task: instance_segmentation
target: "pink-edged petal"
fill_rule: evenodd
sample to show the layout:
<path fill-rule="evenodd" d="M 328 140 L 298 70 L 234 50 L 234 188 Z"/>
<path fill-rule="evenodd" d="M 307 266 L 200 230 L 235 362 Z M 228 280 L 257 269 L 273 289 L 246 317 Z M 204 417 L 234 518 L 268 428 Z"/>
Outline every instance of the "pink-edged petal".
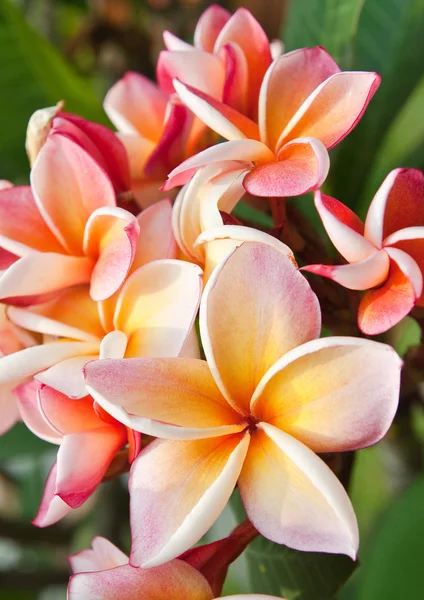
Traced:
<path fill-rule="evenodd" d="M 222 47 L 229 43 L 234 43 L 238 45 L 245 55 L 248 68 L 248 113 L 255 121 L 257 117 L 259 91 L 265 74 L 272 61 L 268 38 L 259 23 L 247 9 L 243 8 L 239 8 L 232 16 L 221 31 L 216 41 L 214 48 L 214 52 L 218 52 Z"/>
<path fill-rule="evenodd" d="M 318 301 L 306 280 L 283 253 L 267 244 L 246 241 L 215 269 L 203 293 L 200 312 L 200 325 L 203 347 L 209 364 L 218 386 L 231 403 L 245 414 L 249 413 L 250 399 L 261 378 L 277 359 L 294 347 L 318 336 L 320 331 L 320 311 Z"/>
<path fill-rule="evenodd" d="M 90 362 L 85 368 L 85 379 L 87 388 L 98 404 L 119 421 L 131 428 L 153 436 L 172 439 L 199 439 L 207 437 L 214 437 L 241 431 L 246 427 L 239 415 L 227 403 L 220 393 L 205 361 L 180 357 L 160 359 L 131 359 Z"/>
<path fill-rule="evenodd" d="M 152 179 L 165 179 L 167 175 L 170 171 L 184 160 L 187 154 L 187 145 L 193 122 L 193 116 L 186 106 L 182 105 L 178 99 L 171 99 L 168 105 L 167 116 L 162 135 L 158 144 L 148 158 L 144 166 L 144 171 L 146 176 Z"/>
<path fill-rule="evenodd" d="M 124 565 L 111 569 L 94 572 L 83 572 L 71 577 L 68 588 L 68 600 L 118 600 L 139 600 L 141 590 L 143 600 L 160 600 L 164 599 L 175 600 L 212 600 L 212 592 L 205 578 L 191 566 L 179 560 L 173 560 L 167 564 L 150 569 L 135 568 L 129 565 Z"/>
<path fill-rule="evenodd" d="M 82 398 L 87 395 L 87 391 L 85 385 L 83 373 L 83 368 L 87 362 L 98 359 L 98 355 L 88 355 L 75 357 L 64 360 L 46 370 L 39 373 L 35 376 L 36 380 L 71 398 L 78 399 Z"/>
<path fill-rule="evenodd" d="M 244 188 L 253 195 L 271 197 L 280 197 L 301 195 L 322 185 L 328 174 L 330 164 L 329 157 L 324 145 L 316 138 L 297 138 L 283 146 L 279 153 L 277 162 L 273 161 L 268 164 L 261 165 L 251 170 L 244 180 Z"/>
<path fill-rule="evenodd" d="M 84 233 L 84 252 L 96 262 L 91 277 L 90 294 L 93 300 L 98 301 L 105 300 L 117 291 L 121 286 L 131 267 L 135 253 L 139 232 L 139 225 L 136 217 L 124 209 L 116 207 L 102 207 L 93 212 L 87 222 Z"/>
<path fill-rule="evenodd" d="M 194 45 L 199 49 L 208 52 L 213 52 L 217 37 L 225 25 L 231 18 L 231 13 L 226 10 L 222 7 L 216 4 L 213 4 L 206 9 L 198 20 L 194 34 Z"/>
<path fill-rule="evenodd" d="M 395 169 L 389 173 L 374 197 L 369 208 L 365 224 L 365 236 L 375 245 L 380 246 L 385 238 L 397 231 L 408 227 L 419 226 L 424 222 L 424 175 L 419 169 Z"/>
<path fill-rule="evenodd" d="M 356 290 L 365 290 L 379 285 L 385 282 L 389 273 L 390 261 L 388 254 L 385 250 L 381 250 L 362 260 L 351 264 L 335 266 L 325 265 L 307 265 L 301 269 L 330 279 L 349 289 Z"/>
<path fill-rule="evenodd" d="M 375 335 L 383 333 L 395 325 L 410 312 L 422 294 L 423 281 L 421 272 L 418 265 L 408 254 L 396 248 L 388 247 L 386 251 L 390 257 L 390 267 L 387 279 L 384 285 L 374 290 L 367 291 L 361 299 L 358 312 L 358 325 L 362 332 L 368 335 Z"/>
<path fill-rule="evenodd" d="M 110 569 L 128 564 L 129 558 L 111 542 L 103 537 L 98 536 L 92 539 L 91 544 L 92 548 L 81 551 L 68 557 L 73 573 L 100 571 Z"/>
<path fill-rule="evenodd" d="M 422 273 L 424 272 L 424 227 L 420 226 L 416 226 L 400 230 L 387 237 L 384 242 L 387 246 L 391 245 L 409 255 L 418 265 Z M 422 293 L 420 298 L 417 302 L 418 306 L 422 306 L 424 301 L 424 297 Z"/>
<path fill-rule="evenodd" d="M 339 480 L 324 462 L 306 446 L 291 436 L 272 425 L 260 423 L 252 438 L 248 453 L 239 480 L 239 490 L 249 519 L 262 535 L 273 541 L 297 550 L 346 554 L 355 560 L 359 542 L 358 528 L 354 511 L 347 494 Z"/>
<path fill-rule="evenodd" d="M 198 541 L 215 521 L 225 506 L 233 490 L 238 478 L 249 446 L 249 434 L 239 434 L 203 440 L 183 441 L 155 441 L 142 451 L 132 467 L 129 484 L 131 497 L 131 526 L 133 542 L 130 564 L 151 567 L 164 563 L 181 554 Z"/>
<path fill-rule="evenodd" d="M 0 271 L 4 271 L 5 270 L 15 263 L 19 258 L 18 256 L 8 251 L 1 248 L 0 249 Z"/>
<path fill-rule="evenodd" d="M 61 254 L 36 252 L 15 261 L 0 277 L 0 298 L 5 299 L 29 296 L 30 297 L 41 295 L 61 290 L 67 287 L 89 282 L 93 268 L 93 262 L 90 258 L 69 256 Z"/>
<path fill-rule="evenodd" d="M 206 93 L 217 99 L 221 100 L 223 92 L 225 77 L 225 71 L 224 64 L 218 56 L 202 51 L 194 49 L 192 52 L 180 51 L 163 51 L 160 53 L 157 65 L 157 79 L 161 89 L 170 94 L 175 91 L 173 81 L 174 79 L 178 79 L 189 85 Z"/>
<path fill-rule="evenodd" d="M 24 256 L 34 250 L 45 252 L 53 252 L 64 253 L 64 248 L 55 237 L 43 219 L 34 200 L 30 186 L 14 186 L 0 190 L 0 245 L 6 250 L 20 256 Z"/>
<path fill-rule="evenodd" d="M 341 71 L 330 55 L 321 47 L 303 48 L 283 55 L 273 62 L 266 74 L 261 88 L 259 104 L 259 123 L 261 131 L 261 139 L 272 148 L 276 148 L 280 135 L 299 108 L 315 89 L 331 75 Z"/>
<path fill-rule="evenodd" d="M 38 391 L 41 385 L 38 381 L 32 381 L 19 385 L 14 389 L 14 393 L 21 417 L 27 427 L 38 437 L 51 443 L 60 444 L 63 436 L 54 428 L 48 423 L 39 407 L 38 400 Z"/>
<path fill-rule="evenodd" d="M 77 144 L 66 137 L 59 134 L 50 134 L 40 151 L 31 172 L 31 184 L 37 206 L 43 218 L 56 237 L 71 254 L 81 255 L 85 225 L 88 218 L 93 211 L 103 206 L 114 206 L 116 203 L 114 190 L 110 180 L 96 161 L 84 150 Z"/>
<path fill-rule="evenodd" d="M 127 72 L 124 77 L 111 87 L 104 100 L 104 108 L 111 121 L 120 132 L 127 134 L 138 134 L 154 142 L 159 142 L 164 122 L 168 96 L 149 79 L 140 74 L 133 72 Z"/>
<path fill-rule="evenodd" d="M 317 190 L 315 193 L 315 205 L 328 235 L 336 248 L 345 259 L 350 262 L 356 262 L 364 259 L 376 252 L 376 247 L 364 237 L 364 226 L 357 216 L 347 207 L 337 200 Z"/>
<path fill-rule="evenodd" d="M 174 87 L 179 96 L 184 103 L 200 120 L 217 133 L 228 140 L 238 140 L 247 138 L 255 140 L 259 140 L 259 132 L 258 125 L 233 108 L 196 89 L 177 80 L 174 80 Z"/>
<path fill-rule="evenodd" d="M 172 51 L 191 51 L 194 49 L 192 45 L 182 40 L 175 35 L 171 32 L 166 29 L 163 33 L 163 38 L 164 44 L 167 50 Z"/>
<path fill-rule="evenodd" d="M 73 114 L 60 112 L 57 117 L 53 120 L 52 127 L 52 132 L 57 132 L 68 137 L 90 153 L 99 163 L 104 169 L 109 176 L 114 186 L 117 193 L 129 191 L 131 185 L 128 159 L 124 146 L 115 133 L 112 132 L 109 128 L 97 123 L 89 121 Z"/>
<path fill-rule="evenodd" d="M 249 75 L 246 57 L 239 45 L 235 43 L 228 43 L 222 47 L 219 53 L 225 63 L 225 80 L 223 94 L 223 103 L 244 114 L 248 112 Z M 255 135 L 259 140 L 259 129 L 257 125 Z"/>
<path fill-rule="evenodd" d="M 200 300 L 202 285 L 202 270 L 196 265 L 178 260 L 162 259 L 145 265 L 134 272 L 126 282 L 119 295 L 114 318 L 114 326 L 125 333 L 128 338 L 127 357 L 148 356 L 177 356 L 181 350 L 195 319 Z"/>
<path fill-rule="evenodd" d="M 289 352 L 272 366 L 259 384 L 252 398 L 252 413 L 257 420 L 271 424 L 302 442 L 315 452 L 336 452 L 360 449 L 378 442 L 385 434 L 392 423 L 398 404 L 402 361 L 391 346 L 363 339 L 350 337 L 329 337 L 309 342 Z"/>
<path fill-rule="evenodd" d="M 82 342 L 76 342 L 58 341 L 24 349 L 20 351 L 0 358 L 0 383 L 4 383 L 8 381 L 14 381 L 18 382 L 25 378 L 33 375 L 52 366 L 63 360 L 77 356 L 95 354 L 98 349 L 98 345 Z"/>
<path fill-rule="evenodd" d="M 290 140 L 303 136 L 310 136 L 318 139 L 329 149 L 337 144 L 348 135 L 360 120 L 366 108 L 380 85 L 381 78 L 378 74 L 370 72 L 342 72 L 332 75 L 317 88 L 305 101 L 282 132 L 276 147 L 278 147 Z"/>
<path fill-rule="evenodd" d="M 263 164 L 268 162 L 275 161 L 275 157 L 268 147 L 258 141 L 245 139 L 246 140 L 236 140 L 215 145 L 186 160 L 169 174 L 168 179 L 164 186 L 164 189 L 171 189 L 177 185 L 185 183 L 199 168 L 212 163 L 223 164 L 223 171 L 225 167 L 225 162 L 229 161 L 229 170 L 240 169 L 246 162 L 246 167 L 253 166 L 254 163 Z M 236 160 L 240 164 L 234 164 Z"/>
<path fill-rule="evenodd" d="M 177 258 L 177 246 L 172 227 L 172 205 L 169 199 L 164 199 L 143 210 L 137 218 L 139 224 L 140 232 L 130 273 L 146 264 L 155 260 L 171 258 L 172 259 Z"/>
<path fill-rule="evenodd" d="M 45 486 L 42 498 L 38 512 L 33 522 L 34 525 L 38 527 L 45 527 L 57 522 L 65 516 L 73 509 L 55 494 L 57 471 L 57 463 L 55 463 L 49 473 Z"/>

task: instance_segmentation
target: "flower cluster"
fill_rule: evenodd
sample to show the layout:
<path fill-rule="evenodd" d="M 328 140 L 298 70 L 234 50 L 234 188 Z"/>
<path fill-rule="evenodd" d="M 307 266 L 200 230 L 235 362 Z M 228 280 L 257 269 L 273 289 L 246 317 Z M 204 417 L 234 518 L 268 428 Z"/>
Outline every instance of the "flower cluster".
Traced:
<path fill-rule="evenodd" d="M 364 337 L 385 332 L 423 301 L 424 237 L 424 176 L 415 169 L 398 169 L 389 174 L 373 200 L 364 225 L 347 206 L 320 191 L 330 169 L 329 151 L 355 127 L 380 84 L 377 73 L 343 72 L 323 48 L 304 48 L 283 55 L 248 11 L 241 8 L 233 15 L 214 5 L 200 17 L 192 46 L 165 31 L 166 50 L 159 55 L 157 84 L 130 72 L 107 93 L 104 108 L 118 132 L 63 111 L 63 104 L 37 111 L 29 121 L 26 146 L 31 166 L 30 185 L 15 186 L 3 180 L 0 192 L 0 336 L 1 434 L 20 419 L 39 437 L 60 446 L 34 524 L 45 528 L 88 500 L 103 480 L 129 471 L 132 546 L 129 558 L 104 538 L 94 538 L 92 548 L 71 557 L 70 600 L 123 598 L 211 600 L 220 596 L 228 565 L 257 534 L 296 550 L 346 554 L 355 559 L 359 542 L 356 518 L 346 490 L 321 455 L 361 449 L 379 441 L 389 429 L 397 409 L 402 361 L 390 346 Z M 315 204 L 329 237 L 348 264 L 304 264 L 279 237 L 279 228 L 266 232 L 241 222 L 230 213 L 241 199 L 283 206 L 284 199 L 315 190 Z M 321 337 L 321 307 L 304 271 L 327 277 L 351 290 L 366 290 L 359 300 L 357 337 Z M 217 543 L 192 549 L 221 514 L 237 485 L 246 511 L 250 535 L 237 531 Z M 167 191 L 182 186 L 176 197 Z"/>

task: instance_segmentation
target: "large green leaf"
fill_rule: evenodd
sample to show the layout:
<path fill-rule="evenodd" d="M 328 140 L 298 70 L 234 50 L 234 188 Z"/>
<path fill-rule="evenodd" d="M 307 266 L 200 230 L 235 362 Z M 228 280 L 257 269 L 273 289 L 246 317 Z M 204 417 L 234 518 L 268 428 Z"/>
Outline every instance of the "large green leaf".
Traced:
<path fill-rule="evenodd" d="M 280 596 L 290 600 L 330 600 L 346 581 L 355 569 L 355 564 L 347 556 L 300 552 L 273 543 L 261 537 L 253 542 L 247 549 L 246 554 L 249 566 L 249 571 L 253 592 Z"/>
<path fill-rule="evenodd" d="M 423 596 L 424 519 L 423 515 L 424 499 L 424 478 L 423 477 L 408 489 L 386 514 L 374 536 L 374 542 L 364 558 L 357 596 L 357 600 L 374 600 L 378 599 L 391 600 L 405 599 L 410 600 L 421 600 Z"/>
<path fill-rule="evenodd" d="M 355 53 L 354 68 L 359 70 L 378 71 L 382 77 L 382 83 L 359 125 L 342 145 L 332 172 L 335 195 L 351 206 L 355 206 L 360 199 L 366 179 L 370 174 L 376 153 L 390 124 L 399 112 L 423 73 L 424 32 L 424 0 L 366 0 L 360 17 L 355 45 Z"/>
<path fill-rule="evenodd" d="M 25 21 L 19 10 L 8 0 L 0 0 L 0 125 L 0 161 L 1 169 L 0 178 L 24 180 L 27 176 L 28 166 L 24 147 L 26 126 L 29 118 L 34 111 L 43 107 L 53 105 L 63 98 L 66 102 L 67 110 L 78 113 L 88 119 L 104 121 L 105 117 L 100 103 L 91 90 L 89 85 L 72 70 L 56 49 L 38 35 Z"/>
<path fill-rule="evenodd" d="M 365 0 L 292 0 L 284 30 L 283 37 L 287 50 L 293 50 L 300 47 L 322 45 L 332 54 L 335 60 L 346 66 L 351 60 L 352 41 L 356 31 L 360 13 Z"/>

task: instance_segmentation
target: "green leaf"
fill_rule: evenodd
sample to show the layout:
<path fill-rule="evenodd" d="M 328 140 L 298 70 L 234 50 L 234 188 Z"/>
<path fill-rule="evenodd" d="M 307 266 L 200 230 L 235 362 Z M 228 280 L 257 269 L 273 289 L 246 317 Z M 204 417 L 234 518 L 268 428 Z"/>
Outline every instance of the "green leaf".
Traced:
<path fill-rule="evenodd" d="M 355 34 L 364 0 L 292 0 L 286 22 L 283 37 L 287 50 L 292 50 L 307 46 L 322 45 L 336 60 L 344 66 L 350 63 L 351 59 L 352 42 Z"/>
<path fill-rule="evenodd" d="M 422 477 L 407 490 L 392 506 L 386 514 L 374 536 L 374 541 L 368 553 L 364 557 L 357 600 L 374 600 L 378 599 L 391 600 L 397 600 L 404 598 L 410 600 L 420 600 L 423 596 L 424 521 L 423 515 L 424 497 L 424 478 Z"/>
<path fill-rule="evenodd" d="M 259 225 L 265 228 L 273 228 L 273 222 L 272 217 L 268 214 L 257 209 L 252 206 L 241 201 L 236 206 L 232 212 L 233 215 L 243 221 L 246 221 L 253 224 Z"/>
<path fill-rule="evenodd" d="M 424 0 L 366 0 L 360 17 L 355 45 L 355 53 L 354 68 L 358 70 L 377 71 L 382 77 L 381 85 L 366 111 L 359 125 L 341 145 L 332 173 L 335 195 L 350 206 L 355 207 L 361 196 L 368 175 L 376 154 L 389 126 L 401 109 L 423 74 L 424 31 Z"/>
<path fill-rule="evenodd" d="M 280 596 L 290 600 L 330 600 L 351 575 L 357 565 L 349 558 L 341 555 L 322 554 L 296 551 L 280 545 L 275 544 L 259 536 L 248 548 L 245 553 L 248 561 L 251 583 L 253 592 Z"/>
<path fill-rule="evenodd" d="M 0 150 L 1 178 L 21 181 L 27 179 L 28 165 L 24 147 L 26 127 L 29 118 L 35 110 L 56 104 L 61 99 L 66 100 L 66 109 L 90 119 L 105 122 L 105 117 L 100 103 L 91 90 L 87 82 L 76 74 L 55 48 L 37 34 L 25 21 L 20 11 L 8 0 L 1 0 L 0 5 L 0 93 Z"/>

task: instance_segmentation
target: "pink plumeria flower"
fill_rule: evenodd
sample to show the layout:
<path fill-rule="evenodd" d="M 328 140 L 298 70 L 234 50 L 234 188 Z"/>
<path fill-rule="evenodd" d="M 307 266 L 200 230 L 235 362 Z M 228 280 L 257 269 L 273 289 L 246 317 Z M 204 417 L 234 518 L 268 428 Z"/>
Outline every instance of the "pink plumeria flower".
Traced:
<path fill-rule="evenodd" d="M 119 132 L 119 136 L 127 151 L 130 167 L 132 192 L 140 206 L 145 207 L 160 199 L 163 194 L 159 189 L 168 173 L 190 155 L 197 151 L 198 132 L 193 130 L 193 115 L 179 100 L 175 94 L 171 96 L 143 75 L 133 72 L 129 72 L 109 89 L 104 101 L 104 109 Z"/>
<path fill-rule="evenodd" d="M 197 339 L 192 329 L 200 300 L 201 290 L 201 270 L 198 266 L 171 258 L 176 252 L 176 246 L 171 227 L 171 206 L 169 201 L 162 201 L 143 211 L 137 220 L 142 232 L 129 275 L 121 290 L 106 302 L 96 303 L 90 298 L 88 286 L 76 286 L 62 292 L 48 302 L 27 308 L 9 306 L 8 317 L 13 323 L 26 329 L 54 337 L 49 342 L 11 354 L 0 359 L 0 383 L 17 385 L 27 377 L 35 376 L 37 380 L 73 398 L 80 398 L 87 395 L 81 369 L 90 360 L 101 358 L 140 356 L 177 356 L 183 352 L 190 356 L 198 356 Z"/>
<path fill-rule="evenodd" d="M 92 542 L 92 549 L 82 551 L 69 557 L 72 570 L 74 574 L 70 580 L 68 590 L 68 600 L 93 600 L 101 598 L 103 600 L 137 600 L 142 592 L 142 600 L 213 600 L 214 595 L 207 581 L 199 571 L 182 560 L 178 559 L 173 560 L 164 565 L 151 569 L 144 569 L 131 566 L 128 557 L 109 541 L 101 537 L 95 537 Z M 275 597 L 253 594 L 226 596 L 226 600 L 280 600 Z"/>
<path fill-rule="evenodd" d="M 203 122 L 228 141 L 209 148 L 187 160 L 171 172 L 163 189 L 168 189 L 184 183 L 202 166 L 213 163 L 219 163 L 227 173 L 241 177 L 246 191 L 256 196 L 279 197 L 300 195 L 317 188 L 325 181 L 329 168 L 328 150 L 340 142 L 357 124 L 380 83 L 379 74 L 367 72 L 341 72 L 339 67 L 322 47 L 299 49 L 277 58 L 268 69 L 261 87 L 259 99 L 259 125 L 239 112 L 197 89 L 189 86 L 176 79 L 174 85 L 181 99 Z"/>
<path fill-rule="evenodd" d="M 222 174 L 222 168 L 218 165 L 212 165 L 201 168 L 194 176 L 179 192 L 173 207 L 173 230 L 178 244 L 183 254 L 187 259 L 201 266 L 204 272 L 204 283 L 206 283 L 217 264 L 230 252 L 244 241 L 258 241 L 273 246 L 288 256 L 295 262 L 293 254 L 290 248 L 274 237 L 256 229 L 235 224 L 225 224 L 221 211 L 229 214 L 240 199 L 245 193 L 241 177 L 226 173 Z"/>
<path fill-rule="evenodd" d="M 0 298 L 15 303 L 30 304 L 42 301 L 48 294 L 77 284 L 90 283 L 90 294 L 94 300 L 105 300 L 120 288 L 132 265 L 139 232 L 138 220 L 129 212 L 117 206 L 115 193 L 110 179 L 93 157 L 69 137 L 60 133 L 50 133 L 39 152 L 31 172 L 31 186 L 17 186 L 0 190 L 0 246 L 5 250 L 19 257 L 0 277 Z"/>
<path fill-rule="evenodd" d="M 167 50 L 160 53 L 157 68 L 157 76 L 160 87 L 170 93 L 174 91 L 173 79 L 177 78 L 254 119 L 257 117 L 259 91 L 265 74 L 272 61 L 271 47 L 266 35 L 259 23 L 247 9 L 239 8 L 233 15 L 218 5 L 212 5 L 201 15 L 195 30 L 193 47 L 165 30 L 164 39 Z"/>
<path fill-rule="evenodd" d="M 383 333 L 396 324 L 410 312 L 415 305 L 424 306 L 423 289 L 424 249 L 424 174 L 415 169 L 397 169 L 388 174 L 372 201 L 364 224 L 350 209 L 334 198 L 316 192 L 315 204 L 330 238 L 340 253 L 350 264 L 341 266 L 311 265 L 303 269 L 334 280 L 350 290 L 367 290 L 361 300 L 358 313 L 358 326 L 364 334 L 373 335 Z"/>
<path fill-rule="evenodd" d="M 88 396 L 76 401 L 48 387 L 34 381 L 20 386 L 15 390 L 22 419 L 33 433 L 46 441 L 60 445 L 56 461 L 49 474 L 38 513 L 33 522 L 37 527 L 46 527 L 60 520 L 72 510 L 83 505 L 100 484 L 118 451 L 129 443 L 128 461 L 132 462 L 140 450 L 140 434 L 128 429 L 105 412 Z"/>
<path fill-rule="evenodd" d="M 76 143 L 93 157 L 110 178 L 118 197 L 126 198 L 131 185 L 128 159 L 125 148 L 116 135 L 106 127 L 97 123 L 88 121 L 79 116 L 61 111 L 65 102 L 60 102 L 55 106 L 38 110 L 32 115 L 28 123 L 26 139 L 26 148 L 31 167 L 33 166 L 40 150 L 45 143 L 49 135 L 54 134 L 63 135 Z"/>
<path fill-rule="evenodd" d="M 385 434 L 393 419 L 398 402 L 401 360 L 391 347 L 368 340 L 346 337 L 317 339 L 321 328 L 319 303 L 306 280 L 285 255 L 266 244 L 245 242 L 216 268 L 205 289 L 200 307 L 200 329 L 206 361 L 189 359 L 143 359 L 95 361 L 85 367 L 88 390 L 104 409 L 129 427 L 161 438 L 148 445 L 134 462 L 130 478 L 132 541 L 131 565 L 152 568 L 176 557 L 200 539 L 221 513 L 237 483 L 249 519 L 260 533 L 272 541 L 300 550 L 346 554 L 354 558 L 358 547 L 358 529 L 353 509 L 342 484 L 316 453 L 354 450 L 375 443 Z"/>
<path fill-rule="evenodd" d="M 30 333 L 12 323 L 7 317 L 5 305 L 0 304 L 0 357 L 2 357 L 36 345 L 37 341 Z M 19 411 L 13 389 L 15 386 L 14 382 L 6 382 L 0 385 L 0 436 L 7 431 L 20 419 Z"/>

